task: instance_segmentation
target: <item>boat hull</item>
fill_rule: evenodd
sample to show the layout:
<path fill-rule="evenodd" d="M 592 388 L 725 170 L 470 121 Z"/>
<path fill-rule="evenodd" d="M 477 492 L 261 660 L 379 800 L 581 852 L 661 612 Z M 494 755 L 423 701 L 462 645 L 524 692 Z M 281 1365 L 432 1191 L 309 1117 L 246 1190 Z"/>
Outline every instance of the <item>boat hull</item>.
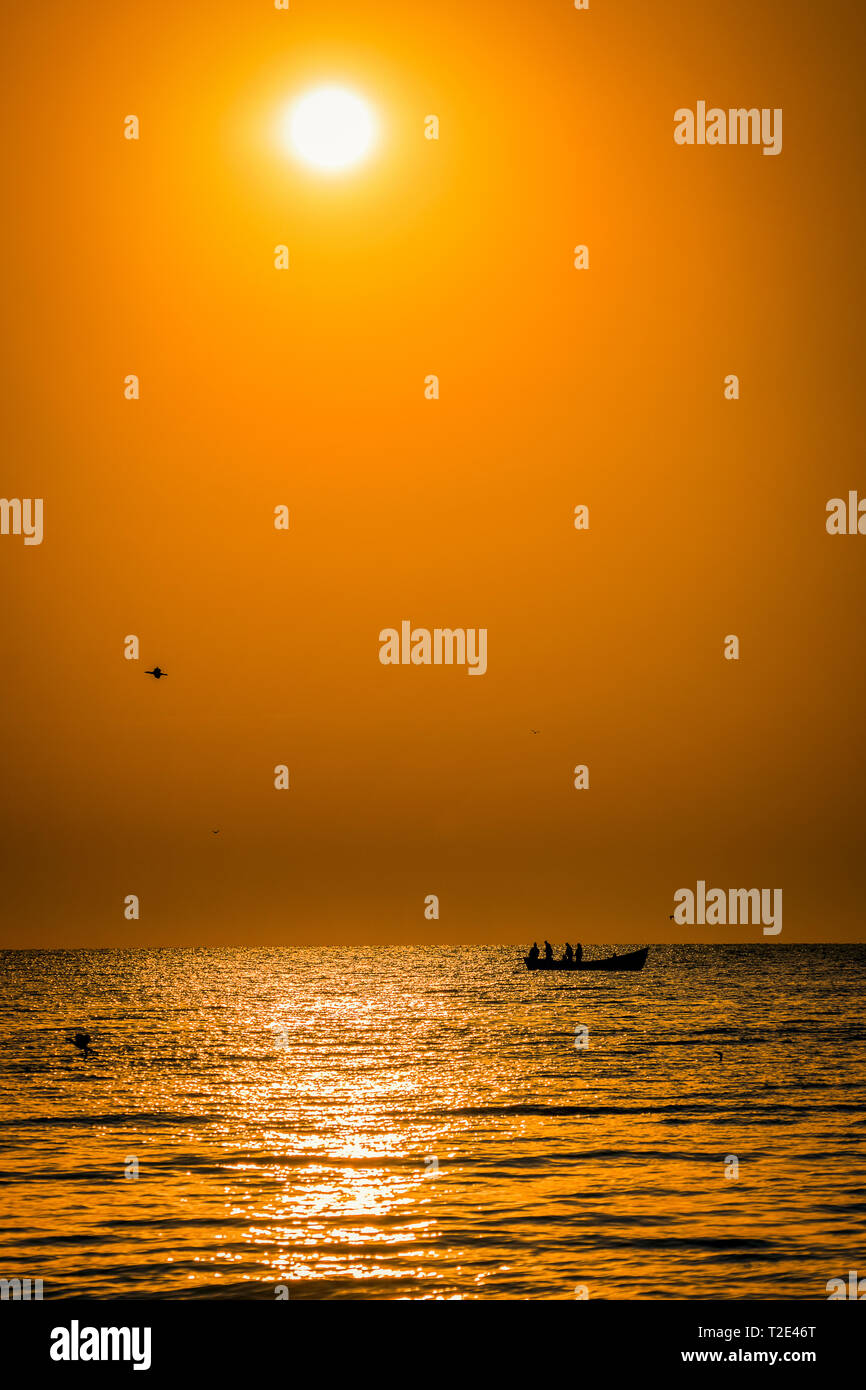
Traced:
<path fill-rule="evenodd" d="M 528 970 L 558 970 L 585 971 L 589 970 L 608 971 L 638 971 L 644 968 L 648 953 L 648 946 L 638 951 L 619 956 L 590 960 L 573 961 L 555 960 L 548 961 L 542 957 L 534 961 L 527 956 L 523 959 Z"/>

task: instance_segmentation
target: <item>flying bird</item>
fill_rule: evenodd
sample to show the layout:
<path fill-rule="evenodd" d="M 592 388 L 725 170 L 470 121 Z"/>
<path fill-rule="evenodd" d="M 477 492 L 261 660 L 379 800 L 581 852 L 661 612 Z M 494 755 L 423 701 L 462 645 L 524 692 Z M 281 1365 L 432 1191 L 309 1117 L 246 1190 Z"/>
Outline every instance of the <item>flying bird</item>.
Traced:
<path fill-rule="evenodd" d="M 158 666 L 144 673 L 154 676 L 158 680 L 168 674 L 164 671 Z"/>
<path fill-rule="evenodd" d="M 80 1050 L 82 1056 L 87 1057 L 91 1050 L 89 1047 L 91 1036 L 89 1033 L 77 1032 L 73 1038 L 66 1040 Z"/>

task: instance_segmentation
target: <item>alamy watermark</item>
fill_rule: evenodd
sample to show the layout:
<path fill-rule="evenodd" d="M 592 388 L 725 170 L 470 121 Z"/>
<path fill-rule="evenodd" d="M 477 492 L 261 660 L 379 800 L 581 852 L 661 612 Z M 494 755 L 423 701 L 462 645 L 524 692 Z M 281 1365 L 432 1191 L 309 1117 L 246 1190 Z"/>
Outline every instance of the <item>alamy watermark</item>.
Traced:
<path fill-rule="evenodd" d="M 43 1281 L 41 1277 L 33 1279 L 29 1277 L 22 1279 L 18 1277 L 11 1278 L 0 1278 L 0 1301 L 43 1301 Z"/>
<path fill-rule="evenodd" d="M 696 891 L 686 888 L 677 889 L 674 895 L 675 910 L 672 918 L 678 925 L 763 925 L 763 935 L 778 935 L 782 929 L 782 889 L 706 889 L 705 880 L 697 881 Z"/>
<path fill-rule="evenodd" d="M 399 629 L 382 629 L 379 634 L 379 661 L 384 665 L 466 665 L 470 675 L 481 675 L 487 671 L 487 629 L 413 628 L 409 620 L 403 620 Z"/>
<path fill-rule="evenodd" d="M 101 1327 L 89 1326 L 81 1327 L 77 1319 L 72 1319 L 69 1327 L 57 1326 L 51 1332 L 50 1358 L 54 1361 L 117 1361 L 132 1362 L 134 1371 L 150 1369 L 151 1362 L 151 1329 L 147 1327 Z"/>
<path fill-rule="evenodd" d="M 0 535 L 24 535 L 24 545 L 41 545 L 43 538 L 43 498 L 34 499 L 0 498 Z"/>
<path fill-rule="evenodd" d="M 777 156 L 782 150 L 782 124 L 783 112 L 781 108 L 729 108 L 707 107 L 707 103 L 701 100 L 696 103 L 696 109 L 680 108 L 674 112 L 674 141 L 680 145 L 733 145 L 760 144 L 764 155 Z"/>

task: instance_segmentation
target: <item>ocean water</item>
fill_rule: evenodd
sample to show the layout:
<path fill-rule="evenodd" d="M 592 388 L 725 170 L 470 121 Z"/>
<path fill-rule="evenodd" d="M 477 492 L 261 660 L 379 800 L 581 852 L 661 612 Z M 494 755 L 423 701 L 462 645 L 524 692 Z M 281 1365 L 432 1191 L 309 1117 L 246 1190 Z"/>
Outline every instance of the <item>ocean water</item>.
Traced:
<path fill-rule="evenodd" d="M 865 947 L 772 945 L 654 947 L 642 974 L 529 974 L 517 948 L 119 950 L 0 953 L 0 1277 L 43 1278 L 45 1298 L 275 1298 L 368 1298 L 574 1299 L 584 1289 L 590 1298 L 826 1300 L 828 1279 L 866 1268 L 864 1165 Z M 94 1053 L 85 1060 L 64 1039 L 79 1028 L 92 1033 Z"/>

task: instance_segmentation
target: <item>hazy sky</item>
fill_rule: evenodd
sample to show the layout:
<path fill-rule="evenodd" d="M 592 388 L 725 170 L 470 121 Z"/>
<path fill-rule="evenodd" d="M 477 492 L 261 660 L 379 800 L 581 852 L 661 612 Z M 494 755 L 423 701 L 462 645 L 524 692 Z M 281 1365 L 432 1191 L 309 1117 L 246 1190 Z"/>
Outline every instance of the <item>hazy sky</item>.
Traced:
<path fill-rule="evenodd" d="M 22 7 L 7 21 L 7 184 L 17 192 L 1 228 L 13 313 L 4 348 L 4 497 L 44 498 L 44 543 L 0 535 L 3 649 L 2 945 L 576 940 L 763 940 L 760 928 L 674 928 L 673 893 L 682 886 L 782 888 L 785 940 L 861 939 L 864 843 L 863 661 L 866 537 L 826 534 L 826 501 L 866 485 L 863 463 L 863 12 L 860 6 L 777 6 L 620 3 L 577 13 L 565 0 L 327 3 L 121 6 L 101 0 L 81 11 L 57 4 Z M 375 106 L 383 139 L 365 166 L 329 179 L 299 166 L 273 138 L 281 112 L 304 90 L 339 81 Z M 699 102 L 784 109 L 784 149 L 676 146 L 673 112 Z M 381 665 L 378 633 L 407 619 L 418 627 L 487 628 L 488 670 Z M 740 661 L 723 659 L 726 635 L 739 635 Z M 140 140 L 122 138 L 127 114 L 140 117 Z M 140 921 L 124 920 L 126 895 L 139 895 Z M 124 660 L 126 635 L 139 636 L 141 660 Z M 123 399 L 129 373 L 140 375 L 140 400 Z M 589 270 L 573 269 L 575 245 L 589 246 Z M 589 790 L 574 790 L 575 765 L 589 766 Z M 724 399 L 727 374 L 740 377 L 740 400 Z M 589 506 L 589 531 L 574 530 L 576 505 Z M 274 789 L 276 765 L 290 767 L 289 791 Z M 274 269 L 276 245 L 289 246 L 290 270 Z M 273 527 L 277 505 L 290 507 L 288 532 Z M 428 114 L 440 119 L 439 141 L 423 138 Z M 439 921 L 423 916 L 428 894 L 440 897 Z M 428 375 L 440 377 L 440 399 L 424 399 Z"/>

